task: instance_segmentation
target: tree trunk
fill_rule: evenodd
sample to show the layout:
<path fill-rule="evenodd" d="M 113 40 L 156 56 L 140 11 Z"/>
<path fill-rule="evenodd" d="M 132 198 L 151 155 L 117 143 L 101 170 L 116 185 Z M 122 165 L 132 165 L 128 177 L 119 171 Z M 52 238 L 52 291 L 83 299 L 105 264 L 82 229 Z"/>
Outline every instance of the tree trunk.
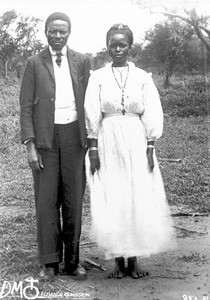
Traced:
<path fill-rule="evenodd" d="M 166 73 L 166 74 L 164 82 L 164 87 L 167 88 L 169 87 L 170 83 L 170 78 L 171 76 L 167 70 Z"/>
<path fill-rule="evenodd" d="M 8 79 L 8 60 L 6 60 L 5 65 L 5 78 Z"/>

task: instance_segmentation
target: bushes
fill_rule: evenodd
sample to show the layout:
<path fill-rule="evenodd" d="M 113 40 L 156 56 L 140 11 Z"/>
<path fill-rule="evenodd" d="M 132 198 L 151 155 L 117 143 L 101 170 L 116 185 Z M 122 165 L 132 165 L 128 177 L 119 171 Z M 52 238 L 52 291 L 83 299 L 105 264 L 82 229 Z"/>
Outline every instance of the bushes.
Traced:
<path fill-rule="evenodd" d="M 199 75 L 193 76 L 173 77 L 171 81 L 171 85 L 168 89 L 164 89 L 162 85 L 160 78 L 156 77 L 154 79 L 158 87 L 159 92 L 161 97 L 161 101 L 163 106 L 164 113 L 175 116 L 183 118 L 193 116 L 197 117 L 198 116 L 202 116 L 206 117 L 208 113 L 208 104 L 207 88 L 204 76 Z"/>
<path fill-rule="evenodd" d="M 10 147 L 16 143 L 20 143 L 20 135 L 19 114 L 19 82 L 16 80 L 10 79 L 10 81 L 5 81 L 0 77 L 0 152 L 4 153 L 8 152 Z"/>

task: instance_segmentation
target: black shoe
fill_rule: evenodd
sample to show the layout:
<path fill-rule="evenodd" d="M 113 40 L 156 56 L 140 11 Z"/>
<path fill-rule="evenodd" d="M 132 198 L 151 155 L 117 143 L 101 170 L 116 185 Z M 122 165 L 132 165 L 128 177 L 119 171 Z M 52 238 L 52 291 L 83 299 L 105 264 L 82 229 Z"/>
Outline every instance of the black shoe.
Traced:
<path fill-rule="evenodd" d="M 47 264 L 43 266 L 39 274 L 40 279 L 47 280 L 53 280 L 56 274 L 57 276 L 58 272 L 58 263 L 54 263 L 50 264 Z"/>
<path fill-rule="evenodd" d="M 79 264 L 73 268 L 66 268 L 64 272 L 64 274 L 75 277 L 75 279 L 79 280 L 83 280 L 87 278 L 87 273 L 85 269 Z"/>

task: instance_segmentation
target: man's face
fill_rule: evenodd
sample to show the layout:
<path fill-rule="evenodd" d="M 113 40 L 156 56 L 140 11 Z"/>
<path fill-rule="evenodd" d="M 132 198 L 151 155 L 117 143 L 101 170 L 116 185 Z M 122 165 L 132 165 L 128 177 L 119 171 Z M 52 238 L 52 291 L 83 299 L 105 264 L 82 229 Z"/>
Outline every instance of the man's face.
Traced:
<path fill-rule="evenodd" d="M 67 22 L 62 20 L 53 20 L 48 23 L 47 28 L 45 33 L 49 44 L 52 48 L 52 49 L 56 51 L 60 51 L 66 44 L 68 40 L 70 34 L 70 30 L 69 26 Z"/>

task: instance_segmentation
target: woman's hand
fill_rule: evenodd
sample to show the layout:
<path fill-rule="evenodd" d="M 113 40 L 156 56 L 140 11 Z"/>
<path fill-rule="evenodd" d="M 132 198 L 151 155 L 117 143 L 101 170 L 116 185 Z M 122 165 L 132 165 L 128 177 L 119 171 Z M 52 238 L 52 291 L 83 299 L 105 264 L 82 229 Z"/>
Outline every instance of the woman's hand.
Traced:
<path fill-rule="evenodd" d="M 98 154 L 98 150 L 93 150 L 89 151 L 90 167 L 91 174 L 94 175 L 95 172 L 100 169 L 100 162 Z"/>
<path fill-rule="evenodd" d="M 154 162 L 153 155 L 154 149 L 155 148 L 149 147 L 147 149 L 147 156 L 149 168 L 149 171 L 152 172 L 154 168 Z"/>

